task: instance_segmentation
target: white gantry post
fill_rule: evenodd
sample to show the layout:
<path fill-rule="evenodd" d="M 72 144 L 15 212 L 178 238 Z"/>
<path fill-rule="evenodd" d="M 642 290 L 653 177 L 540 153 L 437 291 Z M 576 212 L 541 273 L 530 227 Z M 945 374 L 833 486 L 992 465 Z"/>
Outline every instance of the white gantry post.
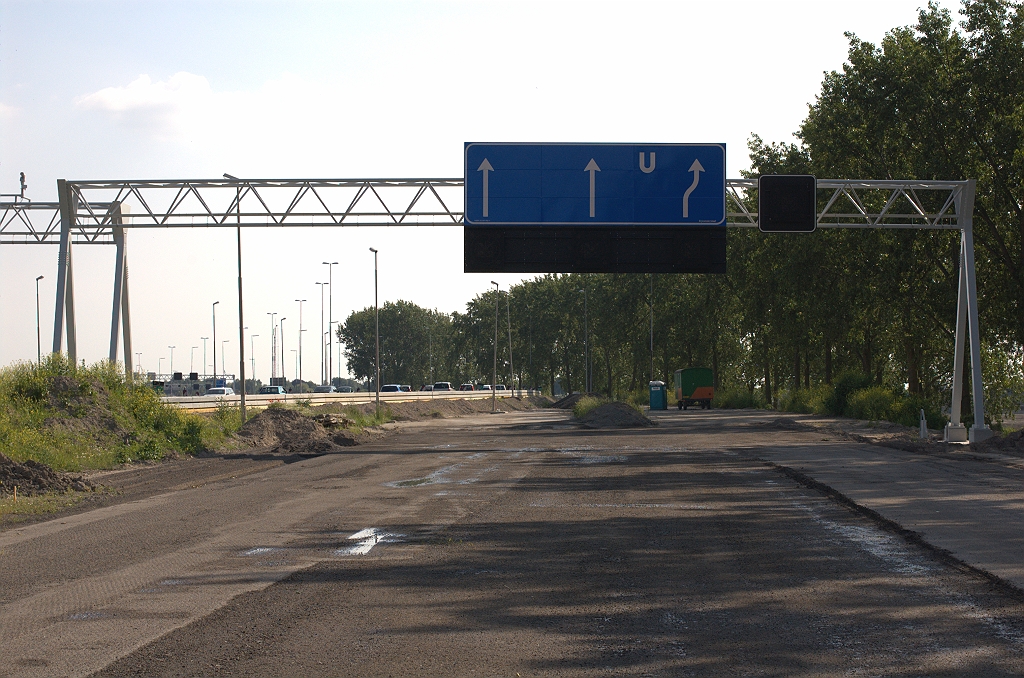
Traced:
<path fill-rule="evenodd" d="M 115 202 L 111 207 L 110 213 L 114 243 L 116 248 L 114 285 L 108 358 L 111 363 L 116 362 L 118 350 L 118 329 L 122 330 L 124 348 L 123 349 L 125 371 L 126 377 L 130 380 L 133 373 L 131 362 L 132 349 L 131 338 L 128 287 L 128 275 L 126 245 L 126 236 L 122 222 L 122 214 L 127 211 L 127 206 Z"/>
<path fill-rule="evenodd" d="M 66 180 L 58 179 L 57 184 L 59 203 L 61 228 L 56 295 L 52 352 L 59 353 L 62 349 L 65 325 L 67 329 L 67 339 L 68 355 L 72 364 L 77 364 L 77 352 L 74 311 L 72 252 L 72 230 L 76 222 L 77 200 L 71 187 Z"/>
<path fill-rule="evenodd" d="M 979 316 L 973 236 L 973 211 L 977 181 L 969 179 L 964 186 L 958 204 L 958 224 L 961 228 L 960 269 L 958 292 L 958 304 L 955 343 L 954 372 L 950 422 L 947 426 L 945 439 L 950 442 L 980 442 L 994 435 L 984 421 L 984 398 L 981 363 Z M 963 383 L 963 354 L 965 333 L 968 335 L 971 354 L 972 384 L 972 397 L 974 412 L 974 423 L 968 433 L 960 420 Z"/>

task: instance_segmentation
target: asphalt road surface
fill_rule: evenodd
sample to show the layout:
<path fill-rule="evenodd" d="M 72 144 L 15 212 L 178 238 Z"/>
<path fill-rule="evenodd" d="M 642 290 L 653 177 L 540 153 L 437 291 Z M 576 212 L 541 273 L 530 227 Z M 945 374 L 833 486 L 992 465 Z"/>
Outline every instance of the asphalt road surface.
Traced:
<path fill-rule="evenodd" d="M 886 463 L 905 475 L 909 454 L 772 426 L 775 413 L 698 411 L 663 413 L 651 430 L 581 431 L 561 412 L 545 410 L 408 424 L 384 441 L 339 454 L 275 464 L 258 459 L 168 491 L 0 533 L 0 676 L 497 676 L 685 675 L 827 676 L 843 675 L 1016 676 L 1024 674 L 1024 600 L 1010 577 L 987 576 L 973 559 L 970 517 L 929 519 L 938 541 L 951 534 L 954 544 L 931 546 L 845 504 L 800 474 L 817 474 L 815 463 L 840 457 L 870 460 L 869 501 L 884 502 L 884 486 L 899 496 L 903 478 L 885 476 Z M 963 487 L 976 481 L 991 489 L 992 473 L 1019 474 L 1015 469 L 942 460 L 915 472 L 958 474 Z M 1022 531 L 1015 504 L 1001 507 L 1008 535 Z M 854 483 L 860 471 L 852 464 L 831 483 Z M 900 501 L 912 522 L 924 504 Z M 918 478 L 907 491 L 932 499 Z M 954 481 L 935 492 L 956 492 Z"/>

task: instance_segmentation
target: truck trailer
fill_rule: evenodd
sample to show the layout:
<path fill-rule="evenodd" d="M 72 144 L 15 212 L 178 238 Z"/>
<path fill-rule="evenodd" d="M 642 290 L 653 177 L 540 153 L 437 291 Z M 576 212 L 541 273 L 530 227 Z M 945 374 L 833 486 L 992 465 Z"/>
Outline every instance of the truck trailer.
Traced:
<path fill-rule="evenodd" d="M 714 377 L 713 372 L 710 368 L 694 367 L 675 371 L 675 387 L 679 410 L 687 409 L 691 405 L 700 405 L 702 409 L 710 409 L 714 395 Z"/>

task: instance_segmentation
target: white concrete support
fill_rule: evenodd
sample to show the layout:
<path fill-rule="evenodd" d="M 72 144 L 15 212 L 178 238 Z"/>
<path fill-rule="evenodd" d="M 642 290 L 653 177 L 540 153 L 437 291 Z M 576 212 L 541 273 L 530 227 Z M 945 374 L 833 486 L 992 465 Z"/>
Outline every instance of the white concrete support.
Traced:
<path fill-rule="evenodd" d="M 947 427 L 945 439 L 950 442 L 980 442 L 994 435 L 984 421 L 984 396 L 982 376 L 978 303 L 973 236 L 973 211 L 976 187 L 976 180 L 968 180 L 957 203 L 958 223 L 961 227 L 961 240 L 957 324 L 956 329 L 953 386 L 950 423 Z M 974 412 L 974 423 L 965 437 L 960 419 L 963 382 L 963 344 L 965 329 L 968 335 L 971 354 L 972 384 L 972 396 Z"/>
<path fill-rule="evenodd" d="M 60 246 L 58 258 L 57 286 L 56 291 L 52 353 L 61 353 L 64 341 L 65 315 L 67 321 L 68 337 L 67 335 L 68 354 L 72 362 L 76 362 L 77 356 L 74 326 L 74 312 L 72 262 L 71 251 L 71 232 L 75 222 L 76 202 L 71 188 L 65 180 L 59 179 L 57 183 L 60 214 Z"/>
<path fill-rule="evenodd" d="M 122 207 L 119 203 L 111 207 L 111 215 L 114 243 L 116 248 L 115 269 L 108 359 L 113 363 L 117 361 L 118 345 L 118 330 L 123 329 L 124 345 L 124 363 L 126 376 L 130 379 L 132 375 L 130 324 L 128 306 L 126 236 L 122 224 Z"/>
<path fill-rule="evenodd" d="M 961 242 L 959 262 L 957 316 L 956 320 L 954 364 L 950 421 L 946 427 L 944 439 L 948 442 L 968 442 L 968 432 L 961 422 L 961 407 L 963 380 L 964 347 L 967 319 L 967 279 L 964 258 L 964 250 Z"/>

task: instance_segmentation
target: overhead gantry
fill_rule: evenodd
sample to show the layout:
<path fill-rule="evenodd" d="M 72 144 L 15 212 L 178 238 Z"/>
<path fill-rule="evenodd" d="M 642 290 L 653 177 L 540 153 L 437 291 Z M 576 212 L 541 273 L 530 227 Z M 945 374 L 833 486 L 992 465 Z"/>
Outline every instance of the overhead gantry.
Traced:
<path fill-rule="evenodd" d="M 61 351 L 66 327 L 68 354 L 77 360 L 72 265 L 73 244 L 113 244 L 117 248 L 109 359 L 117 360 L 119 324 L 122 329 L 126 370 L 130 373 L 131 357 L 126 240 L 127 229 L 232 227 L 238 229 L 264 227 L 378 227 L 383 226 L 460 227 L 463 223 L 463 179 L 237 179 L 228 177 L 211 180 L 177 180 L 57 181 L 58 203 L 35 203 L 24 199 L 0 204 L 0 244 L 60 244 L 52 351 Z M 817 181 L 819 205 L 817 228 L 941 229 L 961 231 L 952 403 L 946 437 L 950 441 L 983 440 L 992 434 L 985 425 L 973 235 L 974 181 L 821 180 Z M 728 227 L 757 228 L 757 213 L 750 208 L 749 192 L 757 189 L 757 179 L 731 179 L 727 181 Z M 965 340 L 971 351 L 974 422 L 969 434 L 960 422 Z"/>

